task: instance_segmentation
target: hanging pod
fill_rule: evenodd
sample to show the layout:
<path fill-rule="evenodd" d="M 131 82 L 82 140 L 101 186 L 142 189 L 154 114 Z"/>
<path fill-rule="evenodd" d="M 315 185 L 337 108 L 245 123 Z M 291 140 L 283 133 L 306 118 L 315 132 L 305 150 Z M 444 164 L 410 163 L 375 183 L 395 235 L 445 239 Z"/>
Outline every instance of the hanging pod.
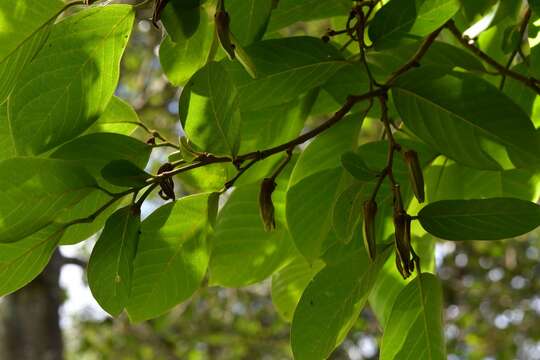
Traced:
<path fill-rule="evenodd" d="M 272 200 L 272 194 L 275 189 L 277 184 L 275 182 L 273 178 L 266 178 L 262 181 L 259 196 L 259 205 L 260 215 L 263 222 L 264 227 L 267 232 L 274 230 L 276 226 L 275 222 L 274 207 Z"/>
<path fill-rule="evenodd" d="M 363 207 L 363 238 L 365 247 L 369 257 L 373 262 L 376 255 L 376 246 L 375 227 L 377 208 L 377 204 L 373 198 L 364 202 Z"/>
<path fill-rule="evenodd" d="M 414 150 L 409 150 L 404 152 L 404 156 L 406 164 L 407 164 L 410 181 L 415 196 L 420 203 L 424 202 L 425 199 L 424 182 L 423 174 L 418 155 Z"/>

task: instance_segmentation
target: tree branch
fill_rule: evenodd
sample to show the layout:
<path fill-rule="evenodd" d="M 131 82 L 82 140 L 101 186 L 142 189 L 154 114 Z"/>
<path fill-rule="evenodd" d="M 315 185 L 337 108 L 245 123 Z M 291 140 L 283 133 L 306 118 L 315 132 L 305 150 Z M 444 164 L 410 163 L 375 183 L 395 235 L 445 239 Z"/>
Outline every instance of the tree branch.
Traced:
<path fill-rule="evenodd" d="M 463 36 L 459 29 L 456 26 L 454 22 L 451 19 L 445 26 L 463 46 L 480 58 L 493 67 L 502 75 L 508 76 L 516 80 L 521 82 L 536 92 L 536 93 L 540 94 L 540 87 L 538 86 L 539 80 L 531 77 L 527 77 L 523 75 L 508 69 L 503 65 L 499 64 L 499 63 L 473 44 L 471 43 L 469 38 Z"/>
<path fill-rule="evenodd" d="M 509 70 L 517 54 L 521 54 L 524 59 L 522 51 L 522 45 L 524 37 L 525 32 L 527 28 L 532 12 L 531 8 L 528 7 L 521 22 L 519 32 L 519 42 L 517 46 L 513 51 L 510 56 L 506 64 L 505 68 Z M 503 90 L 505 83 L 506 77 L 507 76 L 503 74 L 499 87 L 499 90 Z"/>

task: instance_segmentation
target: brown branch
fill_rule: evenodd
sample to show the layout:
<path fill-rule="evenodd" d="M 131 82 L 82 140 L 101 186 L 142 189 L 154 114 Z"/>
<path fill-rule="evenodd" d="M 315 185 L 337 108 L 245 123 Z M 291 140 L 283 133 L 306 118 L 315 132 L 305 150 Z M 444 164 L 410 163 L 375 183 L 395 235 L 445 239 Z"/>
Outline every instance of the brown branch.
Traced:
<path fill-rule="evenodd" d="M 404 73 L 415 67 L 419 66 L 419 61 L 422 59 L 438 36 L 444 27 L 444 25 L 430 34 L 424 41 L 420 47 L 410 60 L 392 74 L 385 84 L 385 86 L 390 87 L 396 79 Z"/>
<path fill-rule="evenodd" d="M 503 65 L 499 64 L 499 63 L 473 44 L 471 43 L 469 38 L 463 36 L 459 29 L 456 26 L 454 22 L 451 19 L 445 26 L 462 45 L 463 46 L 497 70 L 501 75 L 505 75 L 514 79 L 521 82 L 536 92 L 536 93 L 540 94 L 540 87 L 538 86 L 539 80 L 531 77 L 527 77 L 523 75 L 508 69 Z"/>
<path fill-rule="evenodd" d="M 531 8 L 528 7 L 521 22 L 519 30 L 519 42 L 517 46 L 513 51 L 510 56 L 506 64 L 505 69 L 509 70 L 515 58 L 520 53 L 524 59 L 522 51 L 522 45 L 524 37 L 525 32 L 527 29 L 528 25 L 532 12 Z M 505 83 L 506 77 L 503 73 L 499 87 L 499 90 L 503 90 Z"/>
<path fill-rule="evenodd" d="M 379 89 L 360 95 L 350 95 L 344 105 L 330 118 L 328 120 L 312 130 L 290 141 L 266 150 L 251 152 L 243 155 L 239 155 L 236 159 L 240 162 L 251 159 L 256 159 L 261 160 L 278 153 L 286 151 L 290 148 L 293 148 L 318 135 L 331 127 L 340 121 L 352 108 L 355 104 L 365 100 L 367 100 L 386 94 L 387 89 Z"/>

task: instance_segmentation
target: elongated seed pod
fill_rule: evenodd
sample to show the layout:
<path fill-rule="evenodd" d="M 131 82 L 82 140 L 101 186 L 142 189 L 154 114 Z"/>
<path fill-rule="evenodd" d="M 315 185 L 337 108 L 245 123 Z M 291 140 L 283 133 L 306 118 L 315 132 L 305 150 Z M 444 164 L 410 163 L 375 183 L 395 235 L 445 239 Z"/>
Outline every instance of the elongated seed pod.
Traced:
<path fill-rule="evenodd" d="M 416 198 L 421 203 L 425 201 L 424 181 L 423 174 L 418 155 L 414 150 L 409 150 L 404 152 L 405 161 L 408 167 L 408 171 L 411 185 Z"/>
<path fill-rule="evenodd" d="M 229 15 L 225 9 L 224 0 L 219 0 L 217 6 L 215 16 L 215 26 L 217 37 L 221 46 L 231 60 L 235 59 L 235 46 L 231 40 L 230 25 L 230 19 Z"/>
<path fill-rule="evenodd" d="M 162 179 L 159 183 L 161 189 L 159 194 L 165 201 L 170 199 L 174 201 L 175 200 L 174 183 L 172 177 L 167 177 Z M 165 172 L 172 171 L 175 167 L 169 163 L 164 163 L 158 170 L 158 174 L 161 174 Z"/>
<path fill-rule="evenodd" d="M 395 258 L 396 268 L 397 268 L 399 273 L 401 274 L 404 279 L 408 278 L 410 275 L 410 273 L 403 268 L 399 253 L 398 252 L 396 249 L 395 254 Z"/>
<path fill-rule="evenodd" d="M 266 232 L 274 230 L 276 226 L 275 221 L 274 212 L 275 212 L 273 203 L 272 198 L 272 194 L 276 187 L 276 184 L 273 178 L 266 178 L 262 181 L 259 196 L 259 205 L 260 215 Z"/>
<path fill-rule="evenodd" d="M 159 22 L 161 17 L 161 13 L 167 4 L 169 0 L 156 0 L 153 13 L 152 20 L 153 25 L 157 28 L 158 28 L 157 22 L 158 23 Z"/>
<path fill-rule="evenodd" d="M 410 274 L 410 245 L 407 239 L 407 218 L 405 214 L 395 211 L 394 212 L 393 219 L 394 223 L 395 233 L 395 247 L 399 258 L 400 266 L 397 268 L 404 277 L 408 277 Z"/>
<path fill-rule="evenodd" d="M 375 227 L 377 208 L 377 204 L 373 198 L 364 202 L 363 207 L 363 238 L 365 247 L 369 257 L 374 262 L 376 255 L 376 244 Z"/>

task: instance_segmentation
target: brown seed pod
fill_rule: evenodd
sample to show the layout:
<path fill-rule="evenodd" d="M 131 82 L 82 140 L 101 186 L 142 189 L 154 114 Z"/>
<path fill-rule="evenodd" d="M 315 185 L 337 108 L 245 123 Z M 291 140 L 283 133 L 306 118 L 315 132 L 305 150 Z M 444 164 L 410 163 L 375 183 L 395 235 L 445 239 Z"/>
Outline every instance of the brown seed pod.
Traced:
<path fill-rule="evenodd" d="M 230 25 L 230 19 L 229 15 L 225 9 L 224 0 L 219 0 L 217 6 L 215 17 L 215 26 L 217 37 L 221 46 L 231 60 L 236 59 L 235 46 L 231 40 Z"/>
<path fill-rule="evenodd" d="M 165 200 L 175 200 L 174 183 L 172 177 L 164 177 L 159 183 L 161 189 L 158 194 Z M 171 163 L 164 163 L 158 170 L 158 175 L 166 172 L 171 171 L 175 168 Z"/>
<path fill-rule="evenodd" d="M 407 164 L 410 181 L 415 196 L 420 203 L 424 202 L 425 199 L 424 182 L 423 174 L 418 155 L 414 150 L 409 150 L 404 152 L 404 156 L 406 164 Z"/>
<path fill-rule="evenodd" d="M 158 24 L 156 24 L 160 21 L 161 17 L 161 13 L 167 4 L 169 0 L 156 0 L 154 8 L 154 10 L 152 18 L 152 22 L 155 27 L 158 28 Z"/>
<path fill-rule="evenodd" d="M 366 250 L 370 259 L 374 261 L 376 254 L 376 246 L 375 225 L 377 209 L 377 204 L 373 198 L 364 202 L 363 207 L 363 239 Z"/>
<path fill-rule="evenodd" d="M 272 194 L 276 187 L 276 184 L 273 178 L 266 178 L 262 181 L 259 196 L 259 205 L 260 215 L 263 222 L 264 227 L 266 232 L 274 230 L 276 226 L 274 214 L 275 210 L 272 200 Z"/>

